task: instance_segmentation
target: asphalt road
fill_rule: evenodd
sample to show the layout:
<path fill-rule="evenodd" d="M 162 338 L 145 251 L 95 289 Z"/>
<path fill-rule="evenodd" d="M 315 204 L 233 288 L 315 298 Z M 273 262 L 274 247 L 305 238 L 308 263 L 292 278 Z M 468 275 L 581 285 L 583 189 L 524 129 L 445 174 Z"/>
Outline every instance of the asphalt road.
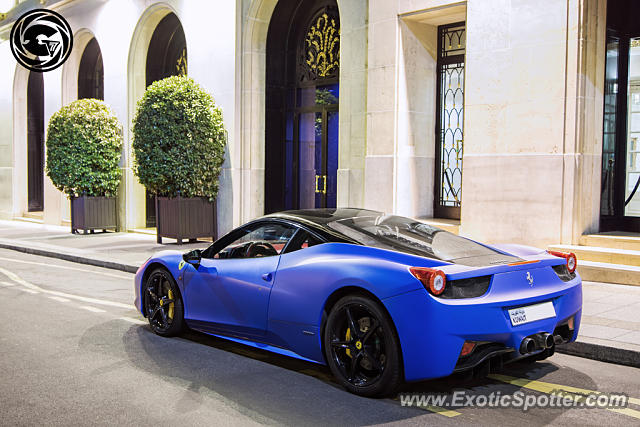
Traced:
<path fill-rule="evenodd" d="M 402 393 L 442 393 L 449 397 L 460 391 L 473 396 L 509 395 L 546 396 L 554 389 L 583 393 L 594 391 L 605 393 L 624 393 L 634 399 L 627 409 L 543 408 L 530 409 L 477 406 L 434 407 L 422 408 L 402 406 L 400 395 L 393 399 L 368 399 L 351 395 L 335 384 L 326 368 L 192 332 L 178 338 L 164 338 L 154 335 L 133 306 L 132 275 L 124 273 L 4 250 L 0 250 L 0 425 L 149 425 L 159 423 L 166 425 L 331 424 L 362 425 L 379 424 L 478 425 L 638 425 L 640 421 L 640 370 L 564 355 L 556 355 L 545 362 L 507 364 L 499 377 L 477 380 L 450 378 L 411 384 L 404 387 Z"/>

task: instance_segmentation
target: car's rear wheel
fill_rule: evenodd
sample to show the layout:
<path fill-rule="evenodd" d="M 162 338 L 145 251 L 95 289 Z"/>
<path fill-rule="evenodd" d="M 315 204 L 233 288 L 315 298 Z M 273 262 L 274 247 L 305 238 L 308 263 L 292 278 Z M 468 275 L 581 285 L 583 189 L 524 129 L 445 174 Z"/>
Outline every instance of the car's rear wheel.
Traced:
<path fill-rule="evenodd" d="M 174 336 L 178 334 L 182 331 L 184 324 L 184 312 L 183 305 L 177 285 L 171 274 L 165 268 L 157 268 L 150 273 L 144 286 L 144 299 L 146 315 L 152 330 L 157 334 L 163 336 Z"/>
<path fill-rule="evenodd" d="M 392 321 L 382 307 L 372 299 L 362 296 L 353 295 L 344 297 L 335 304 L 328 315 L 323 337 L 326 356 L 330 368 L 335 376 L 349 392 L 364 396 L 385 396 L 394 392 L 402 380 L 400 347 Z"/>

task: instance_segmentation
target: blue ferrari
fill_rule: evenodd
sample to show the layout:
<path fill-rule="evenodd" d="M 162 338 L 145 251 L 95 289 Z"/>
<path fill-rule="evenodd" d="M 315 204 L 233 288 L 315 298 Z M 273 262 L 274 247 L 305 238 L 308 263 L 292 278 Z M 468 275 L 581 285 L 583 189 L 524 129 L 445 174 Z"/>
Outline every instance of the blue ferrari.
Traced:
<path fill-rule="evenodd" d="M 232 231 L 207 248 L 190 252 L 164 251 L 153 256 L 142 265 L 135 276 L 135 304 L 157 334 L 168 337 L 178 334 L 186 327 L 270 351 L 326 365 L 347 390 L 363 396 L 390 395 L 404 381 L 414 381 L 446 376 L 459 371 L 488 372 L 510 361 L 528 357 L 536 361 L 551 356 L 558 345 L 576 340 L 580 324 L 582 304 L 581 279 L 576 272 L 575 254 L 552 252 L 519 245 L 485 245 L 412 219 L 366 210 L 344 208 L 289 211 L 264 216 Z"/>

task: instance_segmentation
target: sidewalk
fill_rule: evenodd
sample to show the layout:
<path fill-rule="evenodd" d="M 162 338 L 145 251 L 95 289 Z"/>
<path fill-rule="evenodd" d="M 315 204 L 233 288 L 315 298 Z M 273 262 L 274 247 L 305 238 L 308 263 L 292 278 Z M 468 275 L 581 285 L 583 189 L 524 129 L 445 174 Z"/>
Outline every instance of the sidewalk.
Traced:
<path fill-rule="evenodd" d="M 175 239 L 162 239 L 166 244 L 157 244 L 155 235 L 122 232 L 118 233 L 100 233 L 84 235 L 72 235 L 69 227 L 55 226 L 19 221 L 0 221 L 0 248 L 11 249 L 29 253 L 57 258 L 75 262 L 130 272 L 135 272 L 141 264 L 149 258 L 155 252 L 172 249 L 186 252 L 192 248 L 206 248 L 210 242 L 177 245 Z"/>
<path fill-rule="evenodd" d="M 157 245 L 155 235 L 131 233 L 101 233 L 85 235 L 72 235 L 69 228 L 17 221 L 0 221 L 0 248 L 9 249 L 81 263 L 130 272 L 134 272 L 149 256 L 158 251 L 170 249 L 186 251 L 192 248 L 206 248 L 210 243 L 206 242 L 178 245 L 172 239 L 164 239 L 169 244 Z M 591 282 L 583 282 L 583 313 L 580 334 L 577 342 L 559 348 L 559 352 L 566 353 L 608 362 L 640 367 L 640 286 L 619 285 Z"/>

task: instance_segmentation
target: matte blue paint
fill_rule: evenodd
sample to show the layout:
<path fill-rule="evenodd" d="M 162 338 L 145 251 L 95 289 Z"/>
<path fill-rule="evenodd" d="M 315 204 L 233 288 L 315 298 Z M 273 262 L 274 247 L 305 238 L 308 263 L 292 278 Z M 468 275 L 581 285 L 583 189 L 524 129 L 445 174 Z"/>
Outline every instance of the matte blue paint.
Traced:
<path fill-rule="evenodd" d="M 446 376 L 452 373 L 465 340 L 492 341 L 517 349 L 524 337 L 540 332 L 553 332 L 555 327 L 575 315 L 574 341 L 579 329 L 582 304 L 581 280 L 579 276 L 569 282 L 563 282 L 550 267 L 566 262 L 537 249 L 515 245 L 495 247 L 504 252 L 539 262 L 529 264 L 471 267 L 375 248 L 343 243 L 326 243 L 279 256 L 248 259 L 204 259 L 198 268 L 188 264 L 179 272 L 178 265 L 182 259 L 181 253 L 172 250 L 158 253 L 142 265 L 135 277 L 135 306 L 144 314 L 140 297 L 143 274 L 149 266 L 160 264 L 169 270 L 178 283 L 185 304 L 185 319 L 191 328 L 267 350 L 319 363 L 325 363 L 322 346 L 323 322 L 327 300 L 335 292 L 345 287 L 358 287 L 374 295 L 384 306 L 392 318 L 400 341 L 406 380 L 411 381 Z M 484 275 L 493 275 L 488 292 L 481 297 L 462 299 L 444 299 L 433 297 L 409 271 L 410 266 L 439 267 L 451 280 Z M 507 309 L 545 301 L 553 301 L 557 316 L 514 327 L 510 324 Z M 530 286 L 526 278 L 527 272 L 534 278 L 534 285 Z M 515 351 L 512 357 L 521 357 Z"/>

